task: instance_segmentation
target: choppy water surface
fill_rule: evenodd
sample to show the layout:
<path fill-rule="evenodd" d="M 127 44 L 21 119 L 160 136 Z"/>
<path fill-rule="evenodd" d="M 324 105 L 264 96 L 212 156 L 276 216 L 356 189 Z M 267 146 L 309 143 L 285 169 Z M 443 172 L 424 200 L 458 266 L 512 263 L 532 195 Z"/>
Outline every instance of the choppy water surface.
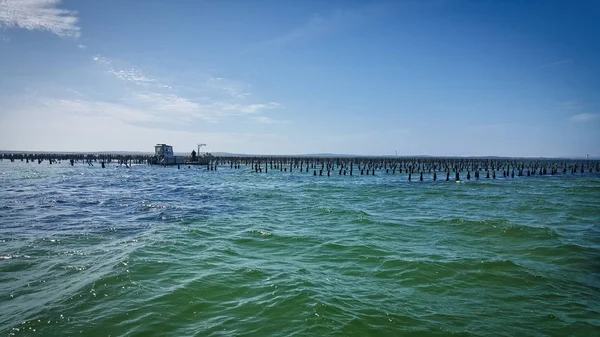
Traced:
<path fill-rule="evenodd" d="M 308 173 L 270 171 L 266 174 L 250 173 L 250 169 L 207 171 L 203 168 L 182 169 L 140 166 L 99 168 L 84 165 L 11 163 L 0 161 L 0 334 L 18 336 L 123 336 L 198 336 L 411 335 L 491 335 L 500 336 L 569 335 L 590 336 L 600 332 L 600 176 L 592 174 L 470 181 L 463 184 L 442 181 L 408 182 L 406 175 L 347 176 L 315 177 Z"/>

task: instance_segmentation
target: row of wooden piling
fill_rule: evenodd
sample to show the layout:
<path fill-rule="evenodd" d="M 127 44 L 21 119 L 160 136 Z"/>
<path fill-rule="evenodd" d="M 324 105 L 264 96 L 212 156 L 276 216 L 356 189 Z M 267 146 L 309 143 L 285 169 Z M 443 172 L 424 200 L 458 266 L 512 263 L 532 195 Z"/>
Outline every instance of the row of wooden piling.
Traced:
<path fill-rule="evenodd" d="M 134 155 L 112 154 L 93 154 L 71 153 L 0 153 L 0 160 L 19 161 L 28 163 L 31 162 L 40 164 L 47 161 L 50 164 L 56 164 L 65 161 L 72 165 L 81 162 L 91 166 L 95 163 L 101 163 L 108 164 L 116 162 L 120 165 L 143 164 L 148 162 L 149 155 Z"/>
<path fill-rule="evenodd" d="M 442 175 L 441 179 L 450 180 L 451 171 L 454 180 L 459 180 L 462 173 L 467 179 L 492 178 L 501 175 L 505 177 L 586 173 L 600 173 L 600 160 L 513 158 L 470 158 L 416 157 L 297 157 L 293 156 L 263 157 L 252 156 L 240 157 L 225 157 L 221 156 L 212 158 L 206 169 L 214 172 L 220 166 L 236 169 L 245 168 L 257 173 L 267 173 L 271 171 L 310 173 L 315 176 L 348 175 L 407 174 L 410 181 L 414 178 L 423 181 L 423 174 L 429 174 L 433 180 L 438 180 L 438 174 Z M 73 166 L 78 162 L 92 167 L 96 163 L 102 167 L 114 163 L 118 165 L 129 167 L 133 164 L 151 164 L 150 155 L 108 154 L 12 153 L 0 153 L 0 160 L 18 161 L 57 164 L 64 161 Z"/>
<path fill-rule="evenodd" d="M 409 181 L 413 180 L 413 175 L 417 176 L 420 181 L 424 181 L 424 173 L 428 173 L 433 181 L 438 180 L 438 173 L 446 176 L 440 179 L 450 180 L 451 171 L 453 174 L 453 180 L 461 181 L 461 174 L 466 172 L 466 179 L 478 179 L 482 177 L 495 179 L 500 174 L 504 177 L 569 174 L 582 173 L 600 173 L 600 161 L 560 159 L 471 158 L 421 158 L 399 157 L 392 158 L 344 157 L 321 158 L 283 157 L 218 157 L 216 161 L 233 169 L 238 169 L 243 166 L 248 167 L 256 173 L 266 173 L 270 170 L 277 170 L 287 172 L 297 171 L 307 173 L 312 172 L 313 176 L 333 175 L 375 175 L 376 172 L 386 174 L 407 174 Z"/>
<path fill-rule="evenodd" d="M 239 168 L 243 166 L 248 166 L 259 172 L 271 170 L 290 171 L 296 170 L 308 172 L 308 170 L 339 171 L 353 172 L 355 170 L 365 172 L 385 171 L 385 173 L 406 173 L 444 171 L 450 170 L 459 172 L 489 170 L 495 171 L 502 170 L 509 172 L 516 171 L 520 175 L 524 175 L 528 168 L 530 173 L 540 171 L 544 174 L 554 174 L 572 172 L 600 172 L 600 161 L 560 159 L 516 159 L 512 158 L 504 159 L 468 158 L 429 158 L 425 159 L 404 157 L 386 158 L 349 157 L 325 158 L 279 157 L 274 158 L 264 157 L 217 157 L 213 160 L 222 165 L 227 165 L 231 168 Z"/>

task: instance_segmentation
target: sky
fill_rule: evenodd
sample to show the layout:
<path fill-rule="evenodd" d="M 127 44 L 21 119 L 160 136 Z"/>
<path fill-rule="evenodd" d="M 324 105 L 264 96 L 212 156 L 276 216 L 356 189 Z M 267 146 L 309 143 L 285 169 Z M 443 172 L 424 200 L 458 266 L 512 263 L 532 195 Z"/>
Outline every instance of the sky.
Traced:
<path fill-rule="evenodd" d="M 325 153 L 369 155 L 505 156 L 547 157 L 600 155 L 600 1 L 486 1 L 434 0 L 412 1 L 358 1 L 226 0 L 222 1 L 108 0 L 0 0 L 0 150 L 53 151 L 152 151 L 155 143 L 169 143 L 176 152 L 191 152 L 200 143 L 208 144 L 203 151 L 251 154 L 292 154 Z"/>

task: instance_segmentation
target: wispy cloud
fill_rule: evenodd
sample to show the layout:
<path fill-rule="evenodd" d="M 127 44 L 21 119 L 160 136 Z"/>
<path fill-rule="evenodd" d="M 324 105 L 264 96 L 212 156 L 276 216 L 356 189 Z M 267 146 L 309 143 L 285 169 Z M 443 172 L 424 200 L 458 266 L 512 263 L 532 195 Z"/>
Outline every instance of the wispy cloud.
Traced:
<path fill-rule="evenodd" d="M 249 119 L 253 122 L 261 124 L 277 124 L 288 123 L 288 121 L 284 120 L 279 120 L 266 116 L 254 116 Z"/>
<path fill-rule="evenodd" d="M 111 63 L 109 59 L 105 57 L 98 55 L 97 55 L 93 57 L 93 60 L 101 64 L 108 65 L 112 64 Z"/>
<path fill-rule="evenodd" d="M 119 70 L 111 69 L 109 72 L 114 75 L 121 80 L 138 84 L 146 85 L 157 81 L 153 78 L 146 75 L 140 71 L 135 69 Z"/>
<path fill-rule="evenodd" d="M 76 25 L 78 20 L 76 11 L 57 8 L 61 0 L 0 0 L 0 27 L 12 27 L 33 30 L 48 31 L 59 36 L 79 38 L 80 34 L 80 28 Z"/>
<path fill-rule="evenodd" d="M 390 130 L 390 133 L 395 134 L 404 134 L 409 133 L 411 132 L 409 128 L 395 128 Z"/>
<path fill-rule="evenodd" d="M 122 103 L 142 110 L 153 116 L 153 120 L 159 120 L 171 123 L 175 121 L 190 122 L 200 120 L 212 122 L 218 122 L 228 117 L 246 115 L 257 115 L 264 111 L 281 108 L 281 104 L 276 102 L 247 102 L 246 99 L 250 94 L 243 83 L 219 77 L 210 77 L 205 81 L 199 82 L 200 87 L 181 90 L 181 86 L 174 85 L 175 89 L 171 86 L 163 83 L 159 79 L 148 74 L 141 70 L 131 67 L 122 70 L 116 65 L 119 62 L 96 54 L 92 60 L 105 67 L 107 72 L 124 82 L 135 85 L 125 89 L 130 91 L 124 95 Z M 266 123 L 268 119 L 253 119 L 258 123 Z M 182 94 L 193 92 L 201 95 L 190 96 Z"/>
<path fill-rule="evenodd" d="M 280 35 L 264 41 L 242 52 L 243 54 L 262 49 L 288 44 L 297 41 L 308 40 L 317 38 L 347 29 L 367 20 L 371 18 L 380 16 L 391 12 L 391 8 L 390 4 L 377 4 L 349 11 L 337 10 L 325 15 L 317 13 L 313 14 L 306 22 L 298 27 Z"/>
<path fill-rule="evenodd" d="M 466 132 L 481 132 L 483 133 L 499 131 L 509 129 L 513 126 L 509 123 L 489 123 L 487 124 L 478 124 L 466 125 L 460 128 L 461 131 Z"/>
<path fill-rule="evenodd" d="M 198 117 L 203 117 L 195 113 L 200 113 L 201 106 L 197 103 L 185 98 L 180 97 L 172 94 L 164 94 L 153 92 L 138 92 L 133 95 L 134 99 L 150 106 L 155 110 L 164 112 L 181 113 L 195 115 Z"/>
<path fill-rule="evenodd" d="M 76 90 L 72 89 L 66 89 L 67 92 L 73 95 L 78 96 L 84 96 L 83 94 Z"/>
<path fill-rule="evenodd" d="M 582 114 L 577 114 L 570 117 L 570 120 L 574 122 L 587 122 L 600 119 L 600 113 L 580 113 Z"/>
<path fill-rule="evenodd" d="M 213 122 L 217 122 L 227 117 L 245 115 L 257 115 L 263 111 L 277 108 L 281 106 L 280 104 L 275 102 L 248 104 L 221 102 L 204 102 L 200 103 L 187 98 L 182 97 L 172 94 L 166 94 L 154 92 L 138 92 L 133 94 L 133 98 L 139 103 L 143 104 L 144 107 L 150 111 L 154 111 L 168 118 L 172 118 L 176 116 L 179 118 L 185 118 L 190 120 L 199 119 Z M 256 120 L 258 122 L 264 122 L 264 120 L 260 121 Z"/>
<path fill-rule="evenodd" d="M 253 114 L 264 110 L 274 109 L 282 106 L 279 103 L 275 102 L 262 103 L 254 104 L 248 104 L 230 103 L 218 102 L 213 104 L 213 106 L 218 108 L 225 112 L 233 112 L 245 114 Z"/>
<path fill-rule="evenodd" d="M 46 99 L 41 102 L 47 111 L 57 111 L 61 113 L 83 116 L 103 117 L 131 124 L 143 123 L 154 128 L 168 128 L 176 124 L 188 123 L 197 121 L 218 122 L 225 118 L 233 116 L 252 115 L 251 120 L 257 123 L 268 124 L 276 123 L 274 119 L 256 114 L 257 112 L 276 106 L 272 104 L 261 104 L 228 106 L 216 103 L 204 105 L 176 95 L 146 92 L 134 94 L 133 100 L 126 102 L 109 102 L 93 100 L 87 100 L 79 97 L 70 99 Z"/>
<path fill-rule="evenodd" d="M 306 38 L 315 37 L 326 32 L 329 27 L 334 25 L 335 22 L 339 20 L 339 12 L 334 15 L 338 16 L 337 20 L 333 15 L 331 19 L 325 18 L 318 14 L 314 14 L 305 24 L 290 31 L 274 38 L 263 42 L 261 46 L 265 47 L 273 45 L 279 45 L 291 42 L 292 41 Z"/>
<path fill-rule="evenodd" d="M 86 49 L 88 47 L 86 45 L 79 43 L 78 46 L 78 48 L 82 49 Z"/>
<path fill-rule="evenodd" d="M 94 61 L 102 65 L 107 66 L 109 73 L 115 76 L 119 79 L 125 82 L 138 85 L 149 86 L 153 86 L 158 88 L 171 89 L 171 86 L 163 83 L 151 76 L 146 74 L 142 71 L 138 69 L 133 68 L 125 69 L 118 69 L 113 63 L 113 61 L 106 57 L 99 55 L 93 57 Z"/>
<path fill-rule="evenodd" d="M 570 100 L 572 101 L 567 101 L 558 103 L 558 106 L 563 109 L 572 110 L 581 109 L 583 105 L 582 104 L 580 101 L 576 100 Z"/>
<path fill-rule="evenodd" d="M 563 64 L 565 64 L 571 62 L 571 60 L 569 59 L 565 59 L 561 60 L 545 64 L 539 66 L 540 69 L 545 68 L 557 66 Z"/>
<path fill-rule="evenodd" d="M 95 116 L 106 117 L 119 120 L 125 122 L 158 121 L 152 114 L 140 109 L 130 107 L 120 104 L 98 101 L 93 101 L 78 99 L 50 99 L 43 102 L 44 106 L 50 111 L 54 111 L 71 114 L 87 116 Z"/>
<path fill-rule="evenodd" d="M 126 108 L 117 104 L 97 101 L 65 101 L 53 100 L 40 105 L 38 100 L 17 109 L 10 115 L 0 113 L 0 123 L 13 125 L 0 134 L 0 142 L 5 149 L 12 150 L 61 151 L 152 151 L 152 144 L 166 141 L 173 145 L 178 152 L 191 152 L 199 141 L 209 144 L 209 152 L 222 151 L 244 153 L 249 153 L 259 148 L 261 152 L 278 153 L 282 152 L 278 147 L 286 140 L 286 136 L 266 132 L 254 133 L 248 129 L 242 132 L 231 130 L 219 132 L 209 127 L 188 123 L 173 123 L 168 127 L 164 127 L 164 121 L 132 122 L 128 120 L 139 120 L 143 118 L 152 118 L 139 109 Z M 105 130 L 110 130 L 110 137 L 106 136 Z M 126 117 L 111 117 L 115 115 Z"/>
<path fill-rule="evenodd" d="M 210 77 L 207 82 L 208 85 L 212 87 L 217 88 L 224 91 L 232 97 L 238 99 L 242 99 L 247 97 L 251 95 L 251 94 L 242 84 L 226 79 L 219 77 Z"/>
<path fill-rule="evenodd" d="M 271 124 L 275 123 L 275 120 L 269 117 L 265 116 L 257 116 L 250 119 L 258 123 L 265 124 Z"/>

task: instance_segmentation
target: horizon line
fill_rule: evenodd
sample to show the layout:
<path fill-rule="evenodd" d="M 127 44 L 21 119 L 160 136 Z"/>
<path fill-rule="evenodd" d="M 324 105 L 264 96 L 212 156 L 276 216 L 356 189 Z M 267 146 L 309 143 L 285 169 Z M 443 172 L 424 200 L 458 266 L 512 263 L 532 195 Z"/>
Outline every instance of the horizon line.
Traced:
<path fill-rule="evenodd" d="M 249 157 L 319 157 L 330 158 L 353 157 L 357 158 L 361 157 L 365 158 L 475 158 L 524 159 L 581 159 L 600 160 L 600 155 L 587 156 L 513 156 L 491 155 L 450 155 L 408 154 L 398 155 L 392 154 L 386 155 L 364 154 L 323 153 L 275 154 L 264 154 L 238 153 L 218 151 L 214 152 L 207 151 L 203 153 L 210 153 L 214 155 L 226 157 L 234 157 L 238 156 Z M 117 150 L 97 151 L 49 151 L 15 150 L 0 150 L 0 154 L 92 154 L 126 154 L 153 155 L 152 151 L 121 151 Z M 186 152 L 173 152 L 179 156 L 189 156 L 190 154 Z"/>

